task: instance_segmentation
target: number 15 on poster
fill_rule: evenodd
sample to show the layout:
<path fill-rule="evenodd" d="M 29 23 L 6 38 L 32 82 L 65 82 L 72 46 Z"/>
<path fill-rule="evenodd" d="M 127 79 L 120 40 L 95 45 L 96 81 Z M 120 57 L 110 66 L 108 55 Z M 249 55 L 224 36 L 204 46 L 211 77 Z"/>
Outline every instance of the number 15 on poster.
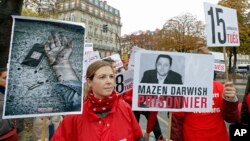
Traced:
<path fill-rule="evenodd" d="M 207 40 L 207 46 L 213 47 L 228 46 L 238 46 L 240 45 L 239 32 L 238 26 L 237 15 L 236 10 L 229 8 L 217 5 L 210 4 L 208 3 L 204 3 L 205 17 L 206 24 Z"/>

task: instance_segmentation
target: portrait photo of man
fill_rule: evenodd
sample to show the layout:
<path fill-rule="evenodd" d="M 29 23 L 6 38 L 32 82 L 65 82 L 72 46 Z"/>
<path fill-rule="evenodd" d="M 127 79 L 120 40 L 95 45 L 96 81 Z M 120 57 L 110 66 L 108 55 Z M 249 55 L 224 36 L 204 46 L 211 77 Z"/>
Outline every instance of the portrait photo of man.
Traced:
<path fill-rule="evenodd" d="M 155 69 L 146 70 L 143 74 L 142 78 L 140 83 L 145 83 L 162 84 L 183 84 L 182 77 L 182 75 L 177 72 L 173 71 L 172 68 L 173 60 L 171 56 L 166 54 L 159 54 L 156 59 L 155 64 Z"/>

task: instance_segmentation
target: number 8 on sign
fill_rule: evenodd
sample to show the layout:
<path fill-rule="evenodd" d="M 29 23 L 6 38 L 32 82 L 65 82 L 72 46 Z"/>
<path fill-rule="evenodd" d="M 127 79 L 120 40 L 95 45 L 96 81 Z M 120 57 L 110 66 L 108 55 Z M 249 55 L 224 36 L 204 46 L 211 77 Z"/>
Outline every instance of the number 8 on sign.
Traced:
<path fill-rule="evenodd" d="M 124 82 L 123 78 L 124 79 L 122 74 L 118 74 L 120 75 L 116 76 L 116 90 L 119 94 L 120 93 L 124 91 L 124 87 L 123 80 Z"/>
<path fill-rule="evenodd" d="M 206 3 L 204 3 L 205 17 L 206 21 L 207 41 L 207 46 L 217 47 L 224 46 L 238 46 L 240 45 L 239 34 L 237 17 L 236 10 L 225 7 L 220 6 Z"/>

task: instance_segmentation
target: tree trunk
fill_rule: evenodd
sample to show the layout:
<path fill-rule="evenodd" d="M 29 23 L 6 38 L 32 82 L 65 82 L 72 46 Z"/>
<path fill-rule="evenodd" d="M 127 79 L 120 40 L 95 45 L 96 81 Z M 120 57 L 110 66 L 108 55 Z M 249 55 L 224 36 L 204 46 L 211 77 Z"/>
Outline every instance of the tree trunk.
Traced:
<path fill-rule="evenodd" d="M 10 44 L 11 33 L 12 25 L 12 19 L 11 15 L 20 15 L 21 13 L 22 8 L 23 0 L 1 0 L 0 3 L 0 41 L 0 68 L 8 67 L 7 66 L 8 59 Z"/>

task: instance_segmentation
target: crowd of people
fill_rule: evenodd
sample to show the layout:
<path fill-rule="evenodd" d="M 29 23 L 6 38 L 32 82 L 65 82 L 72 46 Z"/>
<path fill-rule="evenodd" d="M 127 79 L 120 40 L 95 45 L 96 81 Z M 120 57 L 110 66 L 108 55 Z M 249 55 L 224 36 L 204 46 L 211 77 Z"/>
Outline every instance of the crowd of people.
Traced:
<path fill-rule="evenodd" d="M 146 111 L 132 111 L 131 105 L 132 101 L 133 89 L 123 94 L 118 96 L 114 88 L 115 84 L 115 77 L 117 72 L 119 72 L 114 65 L 115 61 L 107 57 L 107 59 L 96 61 L 88 66 L 86 73 L 86 87 L 83 105 L 83 113 L 78 115 L 66 115 L 62 117 L 53 117 L 57 119 L 57 126 L 49 139 L 53 141 L 81 141 L 85 140 L 102 141 L 148 141 L 150 133 L 154 133 L 155 140 L 160 141 L 165 140 L 165 138 L 169 138 L 174 141 L 211 141 L 228 141 L 230 140 L 228 131 L 224 121 L 231 123 L 241 123 L 246 125 L 250 125 L 250 94 L 250 76 L 248 76 L 248 81 L 246 87 L 245 95 L 241 106 L 239 106 L 239 101 L 237 97 L 235 85 L 231 82 L 226 82 L 223 84 L 215 80 L 213 82 L 213 112 L 172 112 L 171 127 L 171 137 L 163 137 L 163 136 L 157 116 L 158 112 Z M 182 84 L 181 75 L 171 70 L 172 60 L 171 56 L 159 55 L 156 60 L 155 64 L 156 68 L 145 72 L 140 83 L 178 84 Z M 17 141 L 20 131 L 18 128 L 17 123 L 23 125 L 23 121 L 0 118 L 0 140 L 7 141 Z M 5 68 L 0 70 L 0 114 L 2 115 L 4 96 L 6 83 L 7 69 Z M 141 114 L 145 116 L 148 122 L 147 123 L 146 130 L 144 134 L 143 133 L 139 123 Z M 209 50 L 206 48 L 200 48 L 197 53 L 209 54 Z M 39 127 L 34 127 L 34 130 L 40 127 L 39 125 L 33 124 Z M 38 120 L 42 120 L 36 117 L 33 121 Z M 175 82 L 171 81 L 170 78 L 175 80 Z M 173 79 L 171 74 L 175 74 Z M 39 137 L 34 139 L 35 141 L 39 139 Z M 36 131 L 38 134 L 41 130 Z"/>

